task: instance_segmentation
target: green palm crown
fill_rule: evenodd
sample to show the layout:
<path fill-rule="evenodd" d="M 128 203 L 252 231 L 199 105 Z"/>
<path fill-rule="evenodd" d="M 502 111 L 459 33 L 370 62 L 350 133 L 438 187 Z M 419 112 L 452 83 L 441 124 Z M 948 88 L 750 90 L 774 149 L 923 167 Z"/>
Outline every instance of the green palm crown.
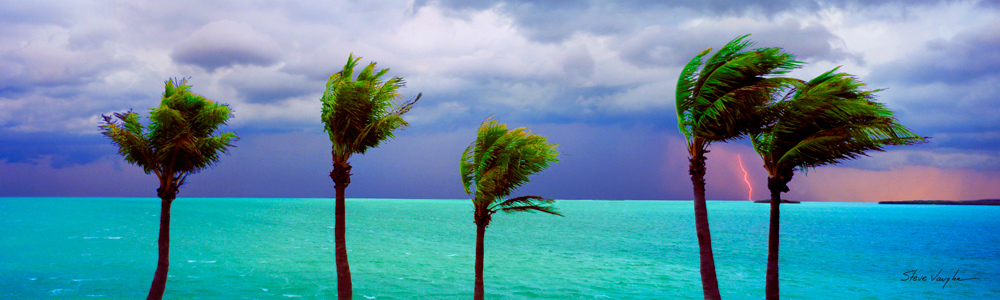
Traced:
<path fill-rule="evenodd" d="M 767 76 L 784 74 L 793 69 L 800 67 L 801 63 L 779 48 L 764 48 L 748 50 L 754 44 L 746 39 L 749 34 L 735 38 L 703 63 L 703 58 L 713 49 L 709 48 L 694 57 L 683 69 L 677 83 L 675 99 L 679 128 L 691 146 L 701 143 L 700 140 L 710 141 L 727 141 L 744 135 L 764 121 L 758 109 L 770 100 L 772 95 L 788 84 L 789 78 Z"/>
<path fill-rule="evenodd" d="M 135 112 L 115 113 L 111 116 L 103 116 L 102 134 L 111 138 L 127 162 L 142 167 L 146 174 L 154 173 L 161 177 L 171 175 L 181 179 L 176 186 L 183 184 L 183 178 L 215 164 L 238 137 L 232 132 L 218 133 L 219 126 L 226 124 L 233 115 L 228 105 L 214 102 L 190 91 L 186 81 L 172 79 L 165 82 L 165 88 L 160 106 L 150 109 L 150 124 L 147 130 L 139 121 L 139 116 Z"/>
<path fill-rule="evenodd" d="M 326 124 L 324 128 L 333 144 L 333 155 L 345 161 L 354 153 L 364 154 L 367 150 L 378 146 L 381 141 L 394 137 L 393 131 L 409 125 L 402 117 L 421 96 L 404 103 L 397 102 L 401 97 L 396 91 L 405 85 L 403 78 L 395 77 L 385 80 L 381 79 L 390 69 L 375 71 L 376 62 L 369 64 L 354 78 L 354 68 L 361 57 L 355 58 L 351 53 L 342 71 L 331 75 L 326 85 L 326 90 L 322 97 L 322 121 Z"/>
<path fill-rule="evenodd" d="M 551 204 L 555 201 L 537 196 L 525 196 L 506 199 L 516 189 L 529 181 L 528 177 L 547 168 L 551 162 L 558 162 L 556 144 L 550 144 L 545 137 L 533 134 L 526 128 L 508 129 L 506 125 L 492 119 L 488 119 L 480 125 L 476 140 L 465 149 L 461 157 L 460 171 L 465 191 L 472 199 L 476 212 L 476 224 L 488 225 L 492 214 L 498 211 L 511 212 L 528 211 L 539 211 L 551 214 L 560 215 Z"/>
<path fill-rule="evenodd" d="M 885 146 L 914 144 L 926 141 L 896 121 L 891 110 L 875 100 L 875 93 L 881 90 L 863 90 L 865 84 L 850 74 L 836 72 L 839 66 L 807 82 L 795 81 L 789 91 L 780 99 L 767 107 L 771 122 L 762 127 L 759 131 L 751 134 L 751 140 L 755 149 L 761 156 L 770 175 L 790 181 L 794 169 L 803 170 L 836 163 L 866 155 L 867 151 L 883 151 Z"/>

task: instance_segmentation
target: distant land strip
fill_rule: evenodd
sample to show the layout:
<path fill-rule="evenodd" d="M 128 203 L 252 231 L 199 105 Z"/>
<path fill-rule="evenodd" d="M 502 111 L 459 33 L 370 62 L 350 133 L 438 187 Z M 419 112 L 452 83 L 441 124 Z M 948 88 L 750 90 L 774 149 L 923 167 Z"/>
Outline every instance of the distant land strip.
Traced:
<path fill-rule="evenodd" d="M 877 203 L 881 204 L 918 204 L 941 205 L 1000 205 L 1000 199 L 983 199 L 979 200 L 918 200 L 896 201 L 881 201 Z"/>
<path fill-rule="evenodd" d="M 782 199 L 781 201 L 780 199 L 780 203 L 797 204 L 801 203 L 800 202 L 800 201 Z M 758 200 L 752 201 L 755 203 L 769 203 L 772 201 L 768 199 L 764 199 L 766 200 Z"/>

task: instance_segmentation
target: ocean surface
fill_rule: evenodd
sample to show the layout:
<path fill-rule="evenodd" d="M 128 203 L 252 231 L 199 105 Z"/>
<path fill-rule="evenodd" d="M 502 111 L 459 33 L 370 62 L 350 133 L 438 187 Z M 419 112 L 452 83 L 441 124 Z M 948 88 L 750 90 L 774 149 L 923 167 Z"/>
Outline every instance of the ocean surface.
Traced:
<path fill-rule="evenodd" d="M 879 205 L 868 203 L 804 203 L 782 206 L 780 279 L 783 299 L 1000 299 L 1000 206 Z M 702 299 L 691 201 L 586 201 L 566 200 L 555 203 L 565 217 L 527 213 L 495 215 L 486 233 L 485 286 L 488 299 Z M 333 233 L 333 199 L 264 199 L 178 198 L 173 205 L 171 261 L 165 299 L 333 299 L 336 292 Z M 147 198 L 0 198 L 0 299 L 141 299 L 146 295 L 156 267 L 159 200 Z M 475 236 L 470 200 L 347 199 L 347 239 L 356 299 L 467 299 L 472 298 Z M 723 299 L 763 299 L 766 256 L 768 205 L 729 201 L 709 201 L 708 206 L 719 282 Z M 944 282 L 935 278 L 961 278 Z"/>

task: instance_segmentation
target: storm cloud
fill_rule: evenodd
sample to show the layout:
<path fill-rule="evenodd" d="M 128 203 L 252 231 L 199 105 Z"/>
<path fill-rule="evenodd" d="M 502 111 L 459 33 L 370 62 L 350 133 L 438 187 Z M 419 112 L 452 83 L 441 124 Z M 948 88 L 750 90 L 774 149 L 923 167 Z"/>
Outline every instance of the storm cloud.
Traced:
<path fill-rule="evenodd" d="M 146 184 L 142 173 L 122 162 L 109 142 L 96 131 L 100 115 L 132 109 L 143 115 L 159 102 L 165 79 L 186 77 L 196 93 L 231 106 L 237 115 L 225 130 L 242 135 L 236 149 L 215 168 L 196 175 L 183 196 L 318 197 L 333 195 L 329 179 L 329 144 L 319 119 L 319 98 L 330 75 L 340 70 L 351 53 L 406 80 L 402 98 L 424 95 L 407 117 L 412 124 L 378 149 L 352 159 L 357 174 L 348 197 L 464 198 L 457 180 L 457 156 L 471 140 L 476 126 L 490 115 L 515 127 L 526 126 L 560 144 L 561 162 L 534 178 L 523 192 L 570 199 L 684 199 L 690 196 L 685 145 L 677 129 L 673 95 L 680 68 L 697 53 L 710 47 L 716 49 L 737 36 L 749 33 L 758 47 L 781 47 L 806 64 L 788 75 L 806 80 L 838 66 L 869 84 L 903 123 L 921 135 L 933 137 L 928 144 L 894 149 L 830 169 L 831 176 L 883 177 L 898 185 L 932 175 L 962 187 L 962 181 L 1000 185 L 1000 149 L 1000 62 L 999 7 L 994 1 L 861 1 L 849 0 L 779 1 L 505 1 L 399 0 L 377 3 L 349 1 L 274 3 L 181 1 L 158 3 L 55 2 L 13 1 L 0 8 L 0 170 L 2 196 L 145 196 L 146 189 L 115 189 L 122 184 Z M 755 192 L 765 191 L 761 163 L 745 141 L 713 145 L 709 160 L 710 199 L 743 199 L 747 194 L 735 160 L 739 154 L 750 170 Z M 814 192 L 792 195 L 796 199 L 863 199 L 821 187 L 827 175 L 809 175 L 795 181 Z M 978 193 L 949 193 L 941 197 L 996 197 L 987 190 Z M 103 174 L 99 179 L 75 180 L 84 174 Z"/>
<path fill-rule="evenodd" d="M 269 66 L 278 62 L 280 51 L 279 47 L 267 36 L 256 31 L 248 24 L 224 20 L 210 23 L 195 31 L 178 45 L 170 55 L 177 63 L 195 65 L 213 71 L 218 68 L 236 65 L 244 65 Z"/>

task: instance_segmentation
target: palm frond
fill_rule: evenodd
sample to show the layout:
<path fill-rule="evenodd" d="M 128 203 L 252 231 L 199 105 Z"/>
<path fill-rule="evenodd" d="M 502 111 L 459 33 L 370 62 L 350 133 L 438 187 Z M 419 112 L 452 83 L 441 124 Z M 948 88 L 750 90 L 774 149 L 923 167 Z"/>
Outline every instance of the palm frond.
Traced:
<path fill-rule="evenodd" d="M 564 216 L 553 207 L 552 206 L 532 205 L 521 205 L 519 206 L 513 206 L 501 208 L 500 210 L 506 213 L 523 212 L 527 211 L 528 212 L 540 211 L 541 212 L 560 216 Z"/>
<path fill-rule="evenodd" d="M 839 127 L 818 130 L 809 137 L 802 140 L 776 160 L 779 166 L 793 166 L 800 169 L 813 168 L 820 166 L 833 164 L 867 155 L 866 152 L 873 151 L 884 151 L 884 147 L 891 146 L 909 145 L 924 142 L 924 138 L 916 135 L 901 125 L 895 124 L 893 119 L 880 118 L 862 122 L 843 125 Z"/>
<path fill-rule="evenodd" d="M 171 164 L 172 171 L 193 173 L 213 165 L 236 138 L 235 134 L 227 133 L 215 135 L 220 126 L 226 124 L 233 115 L 228 105 L 216 103 L 200 95 L 191 92 L 185 80 L 178 82 L 168 79 L 160 106 L 152 109 L 150 113 L 150 129 L 149 140 L 160 162 Z"/>
<path fill-rule="evenodd" d="M 195 173 L 216 163 L 220 155 L 226 153 L 238 137 L 233 133 L 222 133 L 216 136 L 219 126 L 227 123 L 232 114 L 227 105 L 213 102 L 200 95 L 192 93 L 186 79 L 170 79 L 165 82 L 165 86 L 160 105 L 150 110 L 150 123 L 146 132 L 138 120 L 138 115 L 131 111 L 124 114 L 117 113 L 113 116 L 122 122 L 115 122 L 111 116 L 104 116 L 103 134 L 111 138 L 127 162 L 141 166 L 147 174 L 155 173 L 162 179 L 171 175 L 179 187 L 188 174 Z"/>
<path fill-rule="evenodd" d="M 550 144 L 545 137 L 533 134 L 525 128 L 508 129 L 506 125 L 488 117 L 479 128 L 476 139 L 465 149 L 460 160 L 460 172 L 466 193 L 470 195 L 477 210 L 496 211 L 497 209 L 514 211 L 525 205 L 544 205 L 552 200 L 532 196 L 515 198 L 504 201 L 500 201 L 508 196 L 519 187 L 528 182 L 530 176 L 547 168 L 549 164 L 558 161 L 557 145 Z"/>
<path fill-rule="evenodd" d="M 519 197 L 511 198 L 501 202 L 495 203 L 490 207 L 490 210 L 495 211 L 500 210 L 509 213 L 520 211 L 539 211 L 562 216 L 552 205 L 555 202 L 554 199 L 548 199 L 538 196 L 521 196 Z"/>
<path fill-rule="evenodd" d="M 868 151 L 883 151 L 886 146 L 909 145 L 924 142 L 925 138 L 917 135 L 896 121 L 891 110 L 875 100 L 875 93 L 881 90 L 864 90 L 865 84 L 850 74 L 836 72 L 837 67 L 806 82 L 793 83 L 794 89 L 787 96 L 768 106 L 769 113 L 778 116 L 751 136 L 751 142 L 764 161 L 770 175 L 789 174 L 795 169 L 803 170 L 865 156 Z"/>
<path fill-rule="evenodd" d="M 474 180 L 475 176 L 474 169 L 476 168 L 475 161 L 475 155 L 474 157 L 476 143 L 474 142 L 467 146 L 463 152 L 460 159 L 460 173 L 465 193 L 468 195 L 472 196 L 474 191 Z"/>
<path fill-rule="evenodd" d="M 144 131 L 144 127 L 138 120 L 138 114 L 130 110 L 125 113 L 115 113 L 110 116 L 102 115 L 103 123 L 100 127 L 102 131 L 102 135 L 109 137 L 118 148 L 118 153 L 123 156 L 126 162 L 142 167 L 145 174 L 155 173 L 159 174 L 159 161 L 148 142 L 148 137 Z"/>
<path fill-rule="evenodd" d="M 375 70 L 376 62 L 370 63 L 354 76 L 354 68 L 361 57 L 355 58 L 351 53 L 343 70 L 330 76 L 326 86 L 326 90 L 321 98 L 322 105 L 321 118 L 324 123 L 324 128 L 333 144 L 334 154 L 346 160 L 353 153 L 363 154 L 369 149 L 377 147 L 383 140 L 393 138 L 395 130 L 408 126 L 408 124 L 402 117 L 420 97 L 416 97 L 414 100 L 400 103 L 397 90 L 405 85 L 403 78 L 395 77 L 386 81 L 381 79 L 390 69 Z"/>
<path fill-rule="evenodd" d="M 708 48 L 692 58 L 683 69 L 679 77 L 675 93 L 675 102 L 679 128 L 686 139 L 691 140 L 691 134 L 692 114 L 688 113 L 693 105 L 692 99 L 694 98 L 695 88 L 698 82 L 698 74 L 696 74 L 701 67 L 703 57 L 709 53 L 712 49 Z"/>
<path fill-rule="evenodd" d="M 761 107 L 770 102 L 774 95 L 791 84 L 788 79 L 768 76 L 783 74 L 802 65 L 795 58 L 779 48 L 765 48 L 748 50 L 753 44 L 748 38 L 749 34 L 735 38 L 725 45 L 701 66 L 702 59 L 711 49 L 699 53 L 683 69 L 679 78 L 675 97 L 678 119 L 678 126 L 691 148 L 696 138 L 701 138 L 706 144 L 715 141 L 725 141 L 749 134 L 768 120 L 766 115 L 761 113 Z"/>

